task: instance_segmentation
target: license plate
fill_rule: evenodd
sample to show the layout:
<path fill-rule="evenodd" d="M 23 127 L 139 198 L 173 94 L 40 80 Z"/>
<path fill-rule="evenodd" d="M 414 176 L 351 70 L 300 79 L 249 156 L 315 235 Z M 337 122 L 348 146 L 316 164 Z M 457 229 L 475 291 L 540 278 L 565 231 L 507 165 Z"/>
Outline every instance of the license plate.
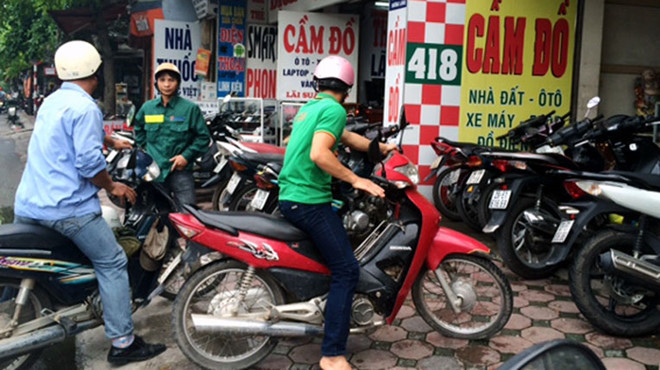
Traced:
<path fill-rule="evenodd" d="M 233 194 L 236 188 L 239 184 L 241 180 L 241 177 L 236 173 L 234 173 L 230 179 L 230 180 L 227 185 L 226 189 L 229 194 Z"/>
<path fill-rule="evenodd" d="M 508 205 L 509 200 L 511 196 L 511 190 L 494 190 L 489 205 L 489 209 L 506 209 Z"/>
<path fill-rule="evenodd" d="M 113 149 L 108 155 L 107 154 L 106 161 L 107 163 L 111 163 L 116 157 L 119 152 L 118 151 Z"/>
<path fill-rule="evenodd" d="M 567 238 L 574 223 L 574 220 L 563 220 L 558 227 L 557 230 L 554 235 L 552 241 L 552 243 L 563 243 Z"/>
<path fill-rule="evenodd" d="M 459 178 L 460 174 L 460 169 L 455 169 L 457 170 L 452 171 L 449 176 L 449 184 L 453 184 L 457 182 Z"/>
<path fill-rule="evenodd" d="M 472 172 L 469 177 L 466 184 L 468 185 L 473 184 L 479 184 L 484 175 L 485 171 L 484 169 L 480 169 Z"/>
<path fill-rule="evenodd" d="M 261 211 L 265 205 L 269 195 L 269 192 L 262 189 L 258 189 L 257 192 L 251 201 L 250 206 L 255 210 Z"/>
<path fill-rule="evenodd" d="M 438 156 L 431 165 L 430 168 L 432 170 L 434 170 L 439 167 L 440 164 L 443 158 L 442 154 L 441 156 Z"/>
<path fill-rule="evenodd" d="M 220 173 L 225 166 L 228 162 L 224 157 L 222 157 L 219 162 L 214 169 L 213 172 L 217 174 Z"/>

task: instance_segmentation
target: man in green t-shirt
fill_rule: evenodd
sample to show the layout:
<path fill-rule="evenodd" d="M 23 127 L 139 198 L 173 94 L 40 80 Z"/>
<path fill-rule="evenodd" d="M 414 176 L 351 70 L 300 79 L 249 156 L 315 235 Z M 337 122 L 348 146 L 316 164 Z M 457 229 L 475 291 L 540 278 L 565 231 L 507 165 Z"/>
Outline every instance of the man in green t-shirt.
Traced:
<path fill-rule="evenodd" d="M 327 266 L 331 272 L 331 283 L 325 308 L 324 334 L 320 364 L 321 369 L 352 369 L 345 357 L 347 340 L 349 332 L 351 308 L 355 287 L 358 281 L 360 268 L 341 220 L 332 208 L 331 178 L 334 177 L 351 184 L 355 189 L 362 190 L 374 196 L 384 197 L 384 190 L 368 179 L 359 177 L 341 163 L 334 154 L 339 141 L 354 150 L 367 151 L 370 141 L 359 135 L 344 130 L 346 123 L 346 112 L 341 104 L 347 97 L 354 81 L 354 69 L 346 59 L 338 56 L 329 56 L 320 61 L 314 73 L 318 93 L 317 97 L 302 107 L 294 119 L 293 128 L 287 148 L 282 170 L 279 176 L 280 196 L 280 211 L 286 219 L 308 234 L 324 258 Z M 394 144 L 379 144 L 383 154 L 397 148 Z"/>
<path fill-rule="evenodd" d="M 135 135 L 137 144 L 146 149 L 147 153 L 153 158 L 160 168 L 161 174 L 156 181 L 161 182 L 172 192 L 179 202 L 186 204 L 196 204 L 195 196 L 194 179 L 192 173 L 193 161 L 208 150 L 210 141 L 210 134 L 206 126 L 200 109 L 196 104 L 178 96 L 178 92 L 181 82 L 181 74 L 176 66 L 171 63 L 161 63 L 155 71 L 156 86 L 161 96 L 145 103 L 137 113 L 135 119 Z"/>

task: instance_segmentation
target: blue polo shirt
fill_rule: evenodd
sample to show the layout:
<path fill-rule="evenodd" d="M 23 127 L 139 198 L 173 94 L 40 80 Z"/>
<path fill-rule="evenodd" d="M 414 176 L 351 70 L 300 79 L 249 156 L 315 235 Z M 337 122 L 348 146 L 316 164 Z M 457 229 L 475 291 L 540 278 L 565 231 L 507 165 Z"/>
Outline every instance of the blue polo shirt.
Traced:
<path fill-rule="evenodd" d="M 93 98 L 76 84 L 64 82 L 60 88 L 45 99 L 38 112 L 28 148 L 28 160 L 16 193 L 14 213 L 19 216 L 42 220 L 55 220 L 101 212 L 101 208 L 97 193 L 99 189 L 89 180 L 107 167 L 102 151 L 104 135 L 102 114 Z"/>

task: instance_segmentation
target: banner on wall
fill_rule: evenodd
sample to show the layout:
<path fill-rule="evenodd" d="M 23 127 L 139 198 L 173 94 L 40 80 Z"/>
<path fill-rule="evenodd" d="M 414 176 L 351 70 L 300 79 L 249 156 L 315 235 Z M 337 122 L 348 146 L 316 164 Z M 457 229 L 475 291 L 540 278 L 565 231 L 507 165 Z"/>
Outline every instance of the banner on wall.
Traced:
<path fill-rule="evenodd" d="M 218 97 L 223 97 L 228 94 L 232 93 L 240 97 L 245 96 L 246 49 L 244 40 L 245 36 L 246 14 L 247 7 L 246 0 L 219 0 L 218 33 L 218 66 L 217 70 L 218 78 Z"/>
<path fill-rule="evenodd" d="M 182 22 L 162 20 L 156 19 L 154 29 L 154 46 L 153 71 L 162 63 L 167 62 L 175 64 L 179 69 L 181 73 L 181 80 L 180 95 L 190 100 L 197 100 L 201 92 L 200 86 L 200 82 L 195 72 L 197 52 L 201 45 L 201 27 L 199 22 Z"/>
<path fill-rule="evenodd" d="M 248 5 L 247 22 L 248 24 L 253 23 L 267 23 L 268 19 L 267 18 L 268 13 L 267 10 L 267 4 L 268 0 L 248 0 Z"/>
<path fill-rule="evenodd" d="M 539 2 L 523 2 L 501 1 L 496 4 L 489 0 L 469 0 L 466 6 L 464 55 L 462 70 L 462 85 L 459 140 L 514 149 L 521 148 L 496 138 L 532 115 L 547 114 L 554 109 L 559 117 L 570 111 L 578 3 L 564 0 L 555 0 Z"/>
<path fill-rule="evenodd" d="M 279 11 L 278 16 L 278 41 L 277 76 L 277 98 L 281 100 L 308 100 L 314 98 L 313 73 L 319 61 L 324 57 L 330 55 L 339 55 L 351 62 L 356 72 L 359 70 L 358 60 L 359 16 L 350 15 L 303 12 Z M 346 100 L 347 103 L 356 103 L 356 85 Z"/>
<path fill-rule="evenodd" d="M 404 85 L 406 57 L 407 29 L 407 12 L 406 8 L 407 4 L 405 0 L 398 1 L 390 1 L 390 8 L 388 16 L 387 39 L 386 51 L 387 55 L 386 60 L 387 66 L 385 80 L 384 114 L 383 121 L 385 125 L 391 125 L 399 123 L 400 110 L 403 105 Z"/>
<path fill-rule="evenodd" d="M 247 63 L 246 96 L 268 99 L 275 99 L 277 91 L 277 26 L 248 24 L 247 29 Z"/>
<path fill-rule="evenodd" d="M 278 11 L 286 10 L 291 11 L 310 11 L 323 8 L 324 7 L 335 4 L 345 2 L 345 0 L 268 0 L 268 22 L 273 23 L 278 21 Z"/>

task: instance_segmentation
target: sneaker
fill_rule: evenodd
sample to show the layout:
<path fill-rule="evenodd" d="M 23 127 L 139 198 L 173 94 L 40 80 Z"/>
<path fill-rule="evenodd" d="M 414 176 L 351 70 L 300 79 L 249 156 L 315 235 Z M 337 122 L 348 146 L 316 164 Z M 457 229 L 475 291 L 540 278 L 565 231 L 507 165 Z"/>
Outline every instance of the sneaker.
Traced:
<path fill-rule="evenodd" d="M 108 362 L 114 365 L 122 365 L 131 362 L 135 362 L 147 360 L 160 354 L 166 350 L 166 346 L 163 344 L 151 344 L 147 343 L 139 336 L 135 335 L 133 343 L 129 346 L 125 348 L 121 348 L 111 347 L 107 357 Z"/>

